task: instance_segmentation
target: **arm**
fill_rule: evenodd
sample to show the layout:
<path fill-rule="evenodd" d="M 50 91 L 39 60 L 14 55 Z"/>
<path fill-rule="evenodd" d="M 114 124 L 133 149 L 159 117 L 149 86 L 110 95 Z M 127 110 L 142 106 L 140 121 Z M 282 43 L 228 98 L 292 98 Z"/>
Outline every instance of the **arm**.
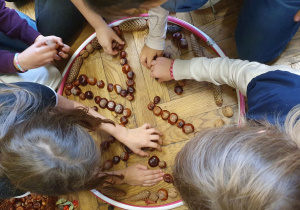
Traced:
<path fill-rule="evenodd" d="M 93 11 L 84 4 L 83 0 L 71 0 L 72 2 L 78 9 L 82 14 L 95 30 L 99 43 L 103 48 L 105 53 L 112 55 L 116 55 L 118 53 L 117 51 L 112 49 L 112 41 L 114 40 L 118 42 L 120 44 L 125 44 L 121 38 L 117 36 L 114 32 L 106 23 L 101 16 Z"/>
<path fill-rule="evenodd" d="M 163 143 L 160 137 L 162 135 L 161 132 L 147 124 L 135 129 L 128 129 L 120 125 L 116 124 L 115 126 L 111 124 L 107 123 L 102 123 L 100 129 L 109 134 L 114 136 L 121 142 L 126 145 L 134 152 L 142 156 L 149 156 L 149 154 L 140 149 L 146 147 L 150 147 L 155 148 L 161 151 L 160 145 Z M 58 102 L 57 106 L 64 109 L 74 109 L 80 107 L 85 107 L 84 105 L 72 100 L 67 99 L 62 96 L 58 95 Z M 101 115 L 97 112 L 89 108 L 89 114 L 95 117 L 106 119 L 105 117 Z M 156 141 L 159 143 L 152 142 Z"/>

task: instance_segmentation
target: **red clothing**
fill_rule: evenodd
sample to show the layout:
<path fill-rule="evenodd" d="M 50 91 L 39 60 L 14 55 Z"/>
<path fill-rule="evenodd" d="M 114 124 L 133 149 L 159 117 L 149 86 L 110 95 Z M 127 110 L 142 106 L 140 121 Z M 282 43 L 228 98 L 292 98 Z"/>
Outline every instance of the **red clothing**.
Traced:
<path fill-rule="evenodd" d="M 5 1 L 4 0 L 0 0 L 0 31 L 2 32 L 9 37 L 14 39 L 18 39 L 29 45 L 32 45 L 37 37 L 41 34 L 35 30 L 30 26 L 28 25 L 26 20 L 22 19 L 16 12 L 15 10 L 6 7 L 5 5 Z M 11 53 L 7 51 L 1 50 L 0 51 L 0 73 L 16 73 L 17 71 L 14 66 L 13 63 L 14 53 Z"/>

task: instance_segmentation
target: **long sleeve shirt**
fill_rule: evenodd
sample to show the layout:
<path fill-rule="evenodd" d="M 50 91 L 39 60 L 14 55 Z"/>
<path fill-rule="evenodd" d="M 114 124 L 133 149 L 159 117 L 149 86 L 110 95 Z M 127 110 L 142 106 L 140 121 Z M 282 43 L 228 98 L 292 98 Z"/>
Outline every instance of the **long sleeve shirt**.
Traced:
<path fill-rule="evenodd" d="M 7 36 L 13 39 L 18 39 L 29 45 L 33 44 L 35 40 L 40 34 L 40 33 L 35 30 L 30 26 L 28 25 L 26 20 L 22 19 L 17 13 L 15 10 L 6 7 L 5 5 L 5 1 L 4 0 L 0 0 L 0 31 L 4 33 Z M 0 73 L 16 73 L 17 71 L 13 64 L 14 54 L 4 50 L 0 50 Z"/>

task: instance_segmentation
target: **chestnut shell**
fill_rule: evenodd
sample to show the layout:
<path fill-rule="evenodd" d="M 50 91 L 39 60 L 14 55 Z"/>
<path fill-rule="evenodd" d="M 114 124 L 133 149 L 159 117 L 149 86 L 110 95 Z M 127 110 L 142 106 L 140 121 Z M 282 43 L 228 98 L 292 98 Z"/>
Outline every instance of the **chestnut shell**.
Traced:
<path fill-rule="evenodd" d="M 167 167 L 167 165 L 165 161 L 160 161 L 158 165 L 161 169 L 163 169 Z"/>
<path fill-rule="evenodd" d="M 158 166 L 160 160 L 159 159 L 157 156 L 153 156 L 149 158 L 148 163 L 150 167 L 154 167 Z"/>
<path fill-rule="evenodd" d="M 163 120 L 167 120 L 169 118 L 170 112 L 167 110 L 163 110 L 161 113 L 161 117 Z"/>
<path fill-rule="evenodd" d="M 129 158 L 129 153 L 124 151 L 123 151 L 120 156 L 120 159 L 123 161 L 127 161 Z"/>
<path fill-rule="evenodd" d="M 88 77 L 84 74 L 82 74 L 78 77 L 79 83 L 80 85 L 85 86 L 89 83 L 87 81 Z"/>
<path fill-rule="evenodd" d="M 178 120 L 178 115 L 175 113 L 171 113 L 168 119 L 168 122 L 173 125 L 175 125 Z"/>
<path fill-rule="evenodd" d="M 99 103 L 99 107 L 103 109 L 107 107 L 108 101 L 106 98 L 101 98 L 101 99 Z"/>
<path fill-rule="evenodd" d="M 123 111 L 123 115 L 126 117 L 130 117 L 131 115 L 131 110 L 129 108 L 125 108 Z"/>
<path fill-rule="evenodd" d="M 161 98 L 159 96 L 155 96 L 153 102 L 155 103 L 153 104 L 158 104 L 160 102 Z"/>
<path fill-rule="evenodd" d="M 153 110 L 153 113 L 157 116 L 161 115 L 162 110 L 159 106 L 155 106 Z"/>
<path fill-rule="evenodd" d="M 119 104 L 117 104 L 114 109 L 114 110 L 117 114 L 121 114 L 122 113 L 124 109 L 123 105 Z"/>
<path fill-rule="evenodd" d="M 98 80 L 100 81 L 97 81 L 96 85 L 100 88 L 104 88 L 105 84 L 103 80 Z"/>
<path fill-rule="evenodd" d="M 100 103 L 101 97 L 99 96 L 95 96 L 94 99 L 95 103 L 98 104 Z"/>
<path fill-rule="evenodd" d="M 182 86 L 177 86 L 174 88 L 174 92 L 178 95 L 182 95 L 183 94 L 183 90 Z"/>
<path fill-rule="evenodd" d="M 180 119 L 176 122 L 176 126 L 179 128 L 183 128 L 184 124 L 185 126 L 185 121 L 181 119 Z"/>
<path fill-rule="evenodd" d="M 79 96 L 79 97 L 81 100 L 85 100 L 86 98 L 85 94 L 84 93 L 80 93 Z"/>
<path fill-rule="evenodd" d="M 112 161 L 114 164 L 118 164 L 120 161 L 121 160 L 119 156 L 114 156 L 112 160 Z"/>
<path fill-rule="evenodd" d="M 122 71 L 124 74 L 128 74 L 126 73 L 128 72 L 132 69 L 131 68 L 128 64 L 124 64 L 122 67 Z"/>
<path fill-rule="evenodd" d="M 135 83 L 133 79 L 129 79 L 126 81 L 126 85 L 129 86 L 134 86 Z"/>
<path fill-rule="evenodd" d="M 92 86 L 96 84 L 97 82 L 96 78 L 92 77 L 88 77 L 87 81 L 89 85 L 93 85 Z"/>
<path fill-rule="evenodd" d="M 149 110 L 153 110 L 155 106 L 154 102 L 150 102 L 147 107 L 148 107 Z"/>
<path fill-rule="evenodd" d="M 111 111 L 114 111 L 115 105 L 116 105 L 114 101 L 108 101 L 107 105 L 107 109 Z"/>
<path fill-rule="evenodd" d="M 110 92 L 112 92 L 114 88 L 114 85 L 112 83 L 108 83 L 107 86 L 107 90 Z"/>
<path fill-rule="evenodd" d="M 163 179 L 165 182 L 169 183 L 173 183 L 174 181 L 173 176 L 170 174 L 164 174 Z"/>
<path fill-rule="evenodd" d="M 184 133 L 188 134 L 194 132 L 194 126 L 192 124 L 188 123 L 184 125 L 182 129 Z"/>
<path fill-rule="evenodd" d="M 92 100 L 94 96 L 94 94 L 90 91 L 86 91 L 85 93 L 85 97 L 90 100 Z"/>
<path fill-rule="evenodd" d="M 120 118 L 120 122 L 124 125 L 125 125 L 129 122 L 128 121 L 127 117 L 123 116 Z"/>

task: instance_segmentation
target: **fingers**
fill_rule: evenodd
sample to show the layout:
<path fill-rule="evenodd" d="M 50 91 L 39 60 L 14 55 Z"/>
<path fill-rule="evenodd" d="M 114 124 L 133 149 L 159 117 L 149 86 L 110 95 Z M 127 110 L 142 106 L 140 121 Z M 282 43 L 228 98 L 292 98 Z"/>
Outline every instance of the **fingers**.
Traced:
<path fill-rule="evenodd" d="M 160 131 L 155 128 L 153 128 L 149 127 L 147 131 L 149 134 L 157 134 L 161 136 L 163 136 L 163 135 Z"/>
<path fill-rule="evenodd" d="M 143 170 L 147 170 L 149 168 L 145 165 L 139 164 L 136 164 L 136 167 Z"/>
<path fill-rule="evenodd" d="M 60 60 L 61 58 L 59 55 L 55 54 L 53 55 L 55 56 L 53 56 L 55 60 Z"/>
<path fill-rule="evenodd" d="M 151 127 L 151 125 L 149 123 L 145 123 L 142 127 L 146 129 L 152 128 Z"/>
<path fill-rule="evenodd" d="M 144 157 L 149 157 L 149 154 L 142 150 L 137 150 L 139 151 L 135 152 L 137 154 Z"/>
<path fill-rule="evenodd" d="M 119 44 L 124 45 L 125 43 L 119 36 L 115 36 L 114 39 L 114 40 L 118 42 Z"/>
<path fill-rule="evenodd" d="M 59 56 L 65 59 L 68 58 L 68 54 L 65 53 L 61 51 L 58 53 Z"/>
<path fill-rule="evenodd" d="M 154 142 L 149 142 L 148 147 L 154 148 L 158 150 L 158 151 L 162 151 L 162 150 L 159 144 L 158 144 Z"/>
<path fill-rule="evenodd" d="M 300 20 L 300 10 L 295 14 L 294 19 L 295 22 L 299 22 Z"/>
<path fill-rule="evenodd" d="M 147 60 L 146 56 L 143 56 L 143 54 L 140 58 L 140 62 L 141 62 L 143 66 L 147 67 Z"/>

